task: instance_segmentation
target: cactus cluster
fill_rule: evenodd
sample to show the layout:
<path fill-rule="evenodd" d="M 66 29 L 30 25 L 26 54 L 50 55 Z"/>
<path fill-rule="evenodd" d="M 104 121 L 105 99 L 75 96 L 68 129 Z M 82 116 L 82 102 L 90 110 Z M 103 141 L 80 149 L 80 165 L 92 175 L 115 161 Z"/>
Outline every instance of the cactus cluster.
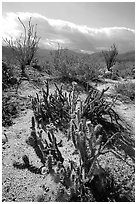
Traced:
<path fill-rule="evenodd" d="M 114 148 L 112 146 L 118 133 L 123 130 L 121 123 L 121 119 L 118 114 L 114 111 L 112 107 L 117 99 L 115 97 L 110 104 L 104 99 L 104 94 L 108 89 L 108 88 L 104 90 L 100 93 L 97 89 L 91 89 L 87 97 L 84 102 L 78 98 L 79 96 L 76 90 L 76 82 L 72 82 L 72 89 L 68 93 L 63 91 L 62 85 L 60 88 L 55 84 L 56 89 L 53 95 L 49 93 L 49 84 L 47 80 L 46 85 L 46 91 L 42 89 L 43 94 L 41 100 L 38 94 L 32 101 L 32 105 L 35 117 L 39 128 L 39 123 L 44 131 L 47 131 L 48 127 L 48 124 L 52 124 L 57 128 L 64 128 L 68 130 L 68 140 L 71 139 L 76 149 L 79 152 L 81 160 L 85 170 L 85 174 L 89 174 L 89 172 L 97 162 L 97 159 L 100 154 L 103 154 L 103 150 L 108 150 L 108 144 L 113 148 L 110 150 L 114 152 Z M 54 157 L 57 161 L 59 160 L 56 156 L 57 154 L 59 158 L 62 158 L 61 154 L 58 149 L 55 137 L 52 129 L 48 130 L 48 135 L 49 141 L 53 144 L 55 149 L 52 153 Z"/>
<path fill-rule="evenodd" d="M 93 163 L 94 163 L 97 158 L 96 154 L 97 155 L 99 155 L 99 152 L 103 143 L 103 129 L 102 125 L 99 124 L 94 127 L 93 126 L 91 122 L 91 121 L 85 119 L 87 118 L 82 119 L 81 118 L 79 122 L 77 118 L 75 123 L 75 119 L 73 119 L 71 120 L 70 131 L 71 138 L 75 147 L 79 152 L 82 163 L 83 168 L 84 166 L 85 174 L 88 174 L 90 168 L 92 164 Z"/>
<path fill-rule="evenodd" d="M 62 85 L 60 88 L 55 84 L 56 89 L 54 93 L 55 94 L 50 94 L 49 91 L 49 84 L 47 80 L 46 85 L 46 92 L 42 87 L 42 97 L 40 98 L 38 94 L 32 99 L 32 108 L 39 128 L 41 126 L 42 129 L 44 129 L 46 124 L 48 124 L 51 122 L 57 127 L 61 129 L 66 128 L 70 120 L 70 112 L 71 112 L 75 109 L 76 103 L 77 100 L 76 95 L 74 92 L 74 86 L 73 84 L 73 89 L 67 95 L 67 92 L 63 92 L 62 87 L 63 89 Z"/>
<path fill-rule="evenodd" d="M 64 159 L 58 147 L 58 144 L 56 138 L 54 134 L 54 130 L 55 128 L 52 123 L 47 126 L 47 139 L 43 139 L 42 136 L 42 130 L 41 130 L 37 132 L 35 126 L 35 120 L 33 116 L 32 118 L 32 125 L 31 130 L 32 128 L 31 135 L 31 136 L 26 140 L 27 144 L 31 145 L 34 149 L 37 155 L 40 159 L 43 164 L 44 168 L 47 163 L 47 165 L 49 173 L 52 169 L 53 165 L 55 165 L 57 161 L 60 161 L 62 164 L 64 160 Z M 41 171 L 44 175 L 45 170 L 42 167 Z"/>
<path fill-rule="evenodd" d="M 91 121 L 94 125 L 101 124 L 104 126 L 106 121 L 106 123 L 109 122 L 110 124 L 114 124 L 116 126 L 113 128 L 119 128 L 121 127 L 119 123 L 119 122 L 121 119 L 118 114 L 114 111 L 112 107 L 115 103 L 116 99 L 116 97 L 113 99 L 111 103 L 107 102 L 105 98 L 104 99 L 104 94 L 108 89 L 109 87 L 105 89 L 103 89 L 101 93 L 97 90 L 95 90 L 91 89 L 85 101 L 84 102 L 84 106 L 82 114 L 82 117 L 85 117 Z M 107 125 L 108 127 L 108 124 Z"/>
<path fill-rule="evenodd" d="M 59 177 L 59 181 L 67 190 L 67 194 L 69 198 L 68 201 L 84 201 L 93 201 L 93 197 L 91 193 L 91 189 L 90 188 L 86 186 L 86 182 L 87 182 L 85 178 L 84 179 L 83 169 L 81 165 L 77 165 L 74 161 L 70 160 L 68 166 L 64 167 L 63 164 L 58 163 L 56 171 L 56 173 Z"/>
<path fill-rule="evenodd" d="M 121 119 L 113 109 L 112 107 L 116 99 L 113 99 L 111 103 L 108 103 L 104 98 L 104 93 L 107 89 L 102 91 L 101 93 L 94 89 L 90 90 L 88 95 L 84 102 L 78 98 L 79 96 L 75 88 L 77 83 L 72 83 L 72 88 L 70 92 L 63 92 L 63 87 L 60 88 L 55 84 L 56 89 L 53 95 L 49 93 L 49 84 L 47 80 L 46 84 L 47 90 L 42 89 L 42 97 L 38 96 L 32 99 L 32 106 L 35 117 L 32 117 L 32 121 L 31 134 L 27 141 L 28 144 L 32 146 L 43 164 L 43 165 L 40 169 L 41 174 L 52 173 L 55 177 L 56 182 L 60 182 L 67 190 L 72 198 L 77 201 L 89 201 L 89 200 L 93 201 L 93 198 L 90 194 L 92 190 L 92 183 L 96 182 L 96 178 L 99 185 L 99 190 L 101 194 L 107 185 L 107 178 L 104 170 L 99 163 L 99 156 L 111 152 L 124 161 L 124 160 L 119 152 L 117 152 L 119 146 L 117 144 L 121 136 L 122 127 L 119 122 Z M 58 129 L 67 130 L 68 141 L 70 139 L 79 155 L 79 161 L 77 165 L 73 160 L 69 162 L 68 166 L 64 166 L 64 159 L 59 148 L 61 145 L 61 140 L 58 144 L 55 134 Z M 29 161 L 25 158 L 24 162 L 29 166 Z M 47 137 L 43 139 L 43 129 Z M 127 150 L 126 155 L 131 156 L 133 152 L 130 155 Z M 37 121 L 37 127 L 35 126 Z"/>

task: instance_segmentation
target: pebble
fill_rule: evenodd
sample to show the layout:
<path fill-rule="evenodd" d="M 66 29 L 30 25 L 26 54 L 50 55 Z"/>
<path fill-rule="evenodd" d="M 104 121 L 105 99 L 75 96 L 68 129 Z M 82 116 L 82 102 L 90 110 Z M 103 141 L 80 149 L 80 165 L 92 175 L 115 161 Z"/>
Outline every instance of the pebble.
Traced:
<path fill-rule="evenodd" d="M 4 134 L 6 133 L 2 134 L 2 144 L 6 144 L 4 143 L 8 142 L 8 138 L 6 134 Z"/>

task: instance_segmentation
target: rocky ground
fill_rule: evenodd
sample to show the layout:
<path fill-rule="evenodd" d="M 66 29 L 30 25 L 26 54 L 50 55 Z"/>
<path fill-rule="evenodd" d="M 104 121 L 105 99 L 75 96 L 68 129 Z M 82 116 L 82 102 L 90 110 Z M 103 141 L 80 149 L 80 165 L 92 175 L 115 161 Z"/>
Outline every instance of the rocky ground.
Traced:
<path fill-rule="evenodd" d="M 59 197 L 57 192 L 60 187 L 60 184 L 54 174 L 41 175 L 27 169 L 18 169 L 13 166 L 14 161 L 22 162 L 22 156 L 27 155 L 30 161 L 34 166 L 38 168 L 42 165 L 39 159 L 36 155 L 32 147 L 27 144 L 26 139 L 30 136 L 31 128 L 31 118 L 33 115 L 30 104 L 26 106 L 24 101 L 24 105 L 18 117 L 13 120 L 13 125 L 9 127 L 3 127 L 2 132 L 7 136 L 7 142 L 3 143 L 2 148 L 2 202 L 13 202 L 11 201 L 19 202 L 42 201 L 66 201 L 67 194 Z M 105 166 L 111 169 L 113 173 L 115 178 L 119 184 L 123 186 L 123 192 L 125 196 L 126 194 L 129 200 L 130 197 L 130 201 L 134 201 L 135 186 L 134 179 L 134 162 L 129 158 L 126 160 L 132 165 L 129 165 L 117 159 L 110 153 L 105 157 L 100 158 L 100 162 L 103 168 Z M 124 103 L 120 100 L 117 100 L 115 107 L 114 107 L 124 120 L 130 125 L 132 131 L 132 135 L 134 138 L 135 120 L 135 106 L 132 102 L 128 103 Z M 64 163 L 68 163 L 68 159 L 78 160 L 78 155 L 74 151 L 74 147 L 72 142 L 67 140 L 66 136 L 62 133 L 60 131 L 57 135 L 57 139 L 59 142 L 62 138 L 63 146 L 59 148 L 62 154 L 65 159 Z M 39 90 L 33 86 L 29 86 L 28 82 L 23 82 L 19 90 L 19 94 L 23 97 L 30 96 L 34 96 Z M 114 93 L 114 84 L 110 82 L 103 84 L 98 84 L 97 87 L 100 91 L 107 86 L 110 86 L 110 88 L 106 94 L 108 101 Z M 54 91 L 54 84 L 51 87 L 51 92 Z"/>

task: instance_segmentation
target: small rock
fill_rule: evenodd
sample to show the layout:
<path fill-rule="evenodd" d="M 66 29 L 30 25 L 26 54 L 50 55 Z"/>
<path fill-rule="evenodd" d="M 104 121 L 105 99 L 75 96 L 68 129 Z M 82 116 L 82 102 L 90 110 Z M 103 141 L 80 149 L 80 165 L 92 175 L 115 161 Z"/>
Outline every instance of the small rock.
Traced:
<path fill-rule="evenodd" d="M 26 108 L 21 108 L 21 111 L 24 111 L 25 109 Z"/>
<path fill-rule="evenodd" d="M 16 201 L 16 197 L 15 197 L 11 199 L 13 200 L 11 201 Z"/>
<path fill-rule="evenodd" d="M 8 139 L 6 134 L 4 134 L 6 133 L 2 134 L 2 144 L 6 144 L 4 143 L 8 142 Z"/>
<path fill-rule="evenodd" d="M 74 150 L 74 153 L 73 151 L 72 155 L 79 154 L 78 150 Z"/>
<path fill-rule="evenodd" d="M 7 200 L 4 198 L 3 197 L 2 202 L 5 202 Z"/>

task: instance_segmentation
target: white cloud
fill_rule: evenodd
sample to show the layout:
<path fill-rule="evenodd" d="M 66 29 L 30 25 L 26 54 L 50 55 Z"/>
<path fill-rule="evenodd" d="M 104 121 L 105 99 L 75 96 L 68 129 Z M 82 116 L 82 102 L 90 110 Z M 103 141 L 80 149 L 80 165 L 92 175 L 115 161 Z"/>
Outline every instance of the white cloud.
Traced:
<path fill-rule="evenodd" d="M 85 25 L 81 26 L 70 22 L 57 19 L 50 19 L 37 13 L 27 13 L 29 12 L 24 13 L 19 12 L 17 13 L 8 13 L 3 16 L 3 37 L 7 37 L 11 36 L 16 38 L 23 32 L 22 27 L 20 23 L 17 18 L 18 17 L 27 25 L 29 18 L 32 17 L 32 23 L 38 25 L 38 34 L 41 38 L 40 45 L 41 47 L 50 48 L 56 48 L 58 42 L 63 47 L 71 49 L 79 50 L 84 50 L 84 52 L 95 52 L 101 50 L 104 48 L 108 49 L 115 42 L 118 47 L 119 51 L 124 52 L 135 49 L 135 32 L 133 29 L 122 27 L 97 28 L 90 28 Z"/>

